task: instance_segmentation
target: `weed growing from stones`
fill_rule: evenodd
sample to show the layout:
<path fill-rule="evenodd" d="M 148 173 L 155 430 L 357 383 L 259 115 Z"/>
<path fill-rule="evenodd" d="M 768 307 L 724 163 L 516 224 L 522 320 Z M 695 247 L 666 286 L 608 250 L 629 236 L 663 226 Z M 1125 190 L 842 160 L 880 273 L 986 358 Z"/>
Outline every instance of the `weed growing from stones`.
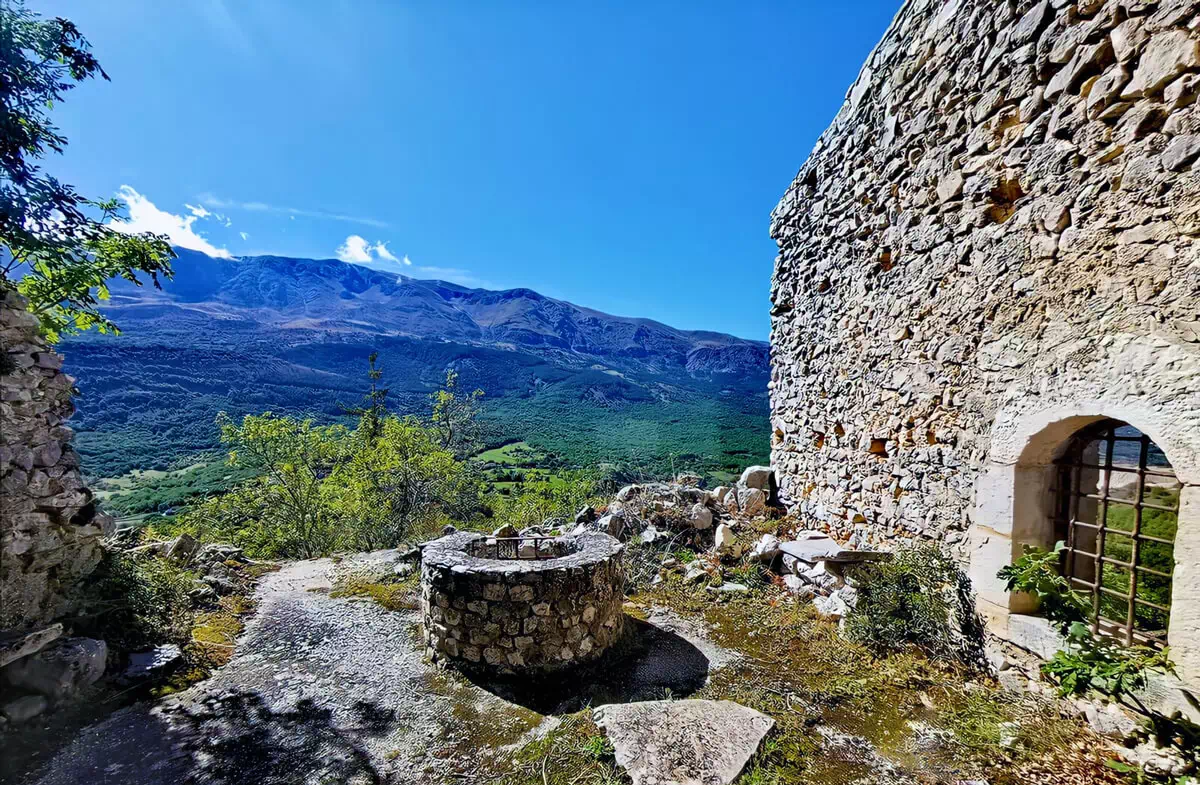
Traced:
<path fill-rule="evenodd" d="M 976 611 L 969 579 L 953 559 L 934 545 L 899 550 L 892 561 L 868 564 L 857 569 L 860 585 L 857 604 L 846 620 L 846 636 L 877 654 L 899 651 L 915 646 L 932 658 L 961 662 L 973 668 L 984 669 L 986 661 L 983 650 L 983 623 Z"/>

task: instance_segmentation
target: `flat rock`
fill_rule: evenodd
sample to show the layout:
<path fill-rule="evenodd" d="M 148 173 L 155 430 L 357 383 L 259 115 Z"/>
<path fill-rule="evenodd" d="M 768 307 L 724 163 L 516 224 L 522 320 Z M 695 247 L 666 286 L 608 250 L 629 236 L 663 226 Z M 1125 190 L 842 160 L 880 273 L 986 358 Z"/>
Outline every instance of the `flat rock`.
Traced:
<path fill-rule="evenodd" d="M 38 652 L 62 636 L 63 628 L 61 624 L 56 623 L 43 629 L 32 632 L 10 635 L 0 638 L 0 667 Z"/>
<path fill-rule="evenodd" d="M 782 553 L 811 564 L 819 562 L 830 562 L 848 564 L 872 561 L 885 561 L 893 558 L 891 553 L 879 551 L 853 550 L 842 547 L 834 539 L 822 534 L 811 535 L 780 544 L 779 549 Z"/>
<path fill-rule="evenodd" d="M 894 557 L 891 552 L 856 550 L 844 549 L 839 553 L 825 559 L 825 561 L 843 564 L 850 564 L 866 562 L 889 561 Z"/>
<path fill-rule="evenodd" d="M 130 655 L 128 665 L 121 675 L 120 680 L 124 683 L 131 683 L 158 678 L 162 676 L 181 665 L 183 661 L 183 656 L 179 647 L 174 644 L 165 644 L 143 652 L 134 653 Z"/>
<path fill-rule="evenodd" d="M 722 593 L 748 593 L 749 589 L 745 584 L 727 582 L 717 586 L 709 586 L 708 590 L 713 592 Z"/>
<path fill-rule="evenodd" d="M 731 701 L 682 700 L 678 701 L 653 701 L 604 705 L 594 711 L 594 720 L 605 732 L 615 751 L 616 760 L 627 772 L 635 785 L 727 785 L 737 778 L 775 722 L 766 715 Z"/>
<path fill-rule="evenodd" d="M 841 555 L 846 550 L 829 536 L 817 536 L 780 543 L 779 550 L 784 553 L 805 562 L 814 563 Z"/>
<path fill-rule="evenodd" d="M 36 717 L 44 712 L 48 706 L 48 700 L 42 695 L 29 695 L 11 701 L 0 707 L 0 713 L 10 722 L 17 724 L 26 722 Z"/>

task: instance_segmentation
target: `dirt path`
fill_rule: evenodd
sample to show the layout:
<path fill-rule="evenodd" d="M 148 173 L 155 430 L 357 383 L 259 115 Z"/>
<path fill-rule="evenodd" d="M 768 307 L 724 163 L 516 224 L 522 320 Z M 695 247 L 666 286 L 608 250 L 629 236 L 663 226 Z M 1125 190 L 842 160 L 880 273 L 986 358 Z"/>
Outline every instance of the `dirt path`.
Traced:
<path fill-rule="evenodd" d="M 54 785 L 86 783 L 154 785 L 258 783 L 432 783 L 473 780 L 481 769 L 481 756 L 494 755 L 554 726 L 554 713 L 576 709 L 589 702 L 655 697 L 668 690 L 684 695 L 702 685 L 710 670 L 730 661 L 730 655 L 707 642 L 696 628 L 667 613 L 636 624 L 637 649 L 621 662 L 620 672 L 581 683 L 540 684 L 534 689 L 519 691 L 493 684 L 477 684 L 424 663 L 416 635 L 417 613 L 388 611 L 369 601 L 329 597 L 332 560 L 297 562 L 264 577 L 257 591 L 259 608 L 239 640 L 234 659 L 205 682 L 157 704 L 130 706 L 83 730 L 40 772 L 31 774 L 24 782 Z"/>

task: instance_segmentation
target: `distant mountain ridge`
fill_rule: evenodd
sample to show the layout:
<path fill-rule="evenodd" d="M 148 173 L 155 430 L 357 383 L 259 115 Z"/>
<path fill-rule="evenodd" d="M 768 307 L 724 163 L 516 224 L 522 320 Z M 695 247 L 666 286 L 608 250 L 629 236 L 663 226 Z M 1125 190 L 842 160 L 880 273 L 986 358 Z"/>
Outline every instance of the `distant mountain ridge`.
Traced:
<path fill-rule="evenodd" d="M 217 317 L 243 317 L 280 329 L 300 328 L 321 331 L 430 338 L 490 345 L 509 345 L 527 350 L 581 355 L 626 369 L 665 373 L 680 369 L 692 375 L 766 373 L 769 344 L 714 332 L 680 330 L 650 319 L 615 316 L 545 296 L 527 288 L 496 291 L 469 288 L 442 281 L 417 279 L 330 259 L 314 260 L 261 255 L 228 261 L 177 248 L 176 276 L 162 291 L 120 283 L 114 286 L 109 312 L 119 324 L 123 318 L 141 321 L 163 315 L 171 308 L 201 312 Z"/>
<path fill-rule="evenodd" d="M 724 471 L 767 458 L 768 344 L 713 332 L 681 330 L 647 319 L 613 316 L 524 289 L 493 291 L 412 278 L 337 261 L 260 256 L 226 261 L 178 248 L 174 279 L 159 289 L 116 281 L 104 311 L 123 329 L 120 337 L 85 334 L 63 342 L 66 365 L 81 391 L 75 425 L 86 472 L 111 477 L 135 468 L 161 468 L 198 458 L 218 444 L 214 418 L 220 410 L 235 415 L 268 411 L 335 420 L 363 394 L 367 355 L 376 351 L 397 412 L 427 414 L 430 395 L 453 369 L 465 389 L 484 389 L 491 442 L 524 438 L 581 466 L 612 461 L 640 467 Z"/>

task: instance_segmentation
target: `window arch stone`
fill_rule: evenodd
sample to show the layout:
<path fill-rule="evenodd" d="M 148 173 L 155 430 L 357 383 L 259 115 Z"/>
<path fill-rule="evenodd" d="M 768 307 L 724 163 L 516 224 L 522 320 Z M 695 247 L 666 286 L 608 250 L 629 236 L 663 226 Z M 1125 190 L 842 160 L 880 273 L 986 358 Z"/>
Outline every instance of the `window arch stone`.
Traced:
<path fill-rule="evenodd" d="M 1033 614 L 1037 611 L 1030 597 L 1007 592 L 996 572 L 1022 554 L 1026 547 L 1051 548 L 1055 543 L 1054 514 L 1055 460 L 1060 457 L 1076 434 L 1095 423 L 1110 419 L 1128 423 L 1150 437 L 1165 454 L 1181 484 L 1172 589 L 1169 643 L 1182 681 L 1193 686 L 1200 684 L 1200 466 L 1195 449 L 1200 440 L 1193 421 L 1147 397 L 1127 397 L 1061 401 L 1049 405 L 1040 401 L 1019 400 L 999 412 L 992 428 L 989 453 L 978 475 L 974 518 L 968 541 L 969 572 L 990 631 L 1047 658 L 1061 645 L 1053 631 Z M 1167 697 L 1164 703 L 1179 705 Z"/>

